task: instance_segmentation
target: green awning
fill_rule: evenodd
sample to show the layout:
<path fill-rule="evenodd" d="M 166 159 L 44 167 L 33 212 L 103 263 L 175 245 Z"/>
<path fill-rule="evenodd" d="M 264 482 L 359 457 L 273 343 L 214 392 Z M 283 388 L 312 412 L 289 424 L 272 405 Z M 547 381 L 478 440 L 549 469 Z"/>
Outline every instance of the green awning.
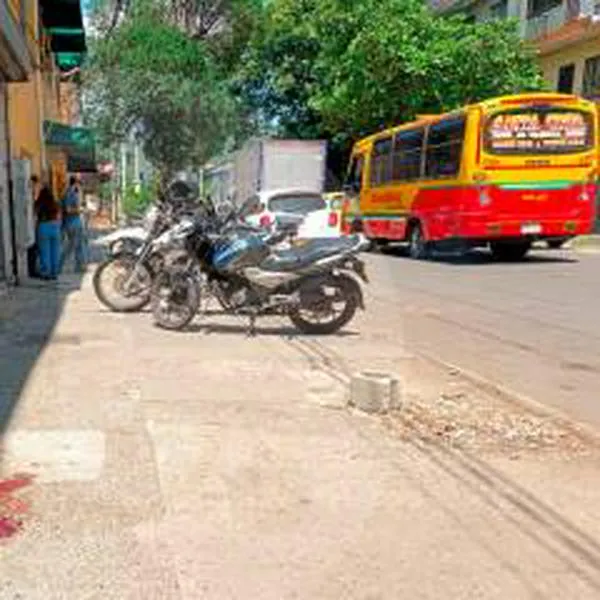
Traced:
<path fill-rule="evenodd" d="M 81 127 L 75 127 L 51 121 L 44 121 L 44 138 L 47 145 L 56 146 L 72 146 L 84 148 L 94 147 L 95 143 L 94 136 L 91 130 Z"/>
<path fill-rule="evenodd" d="M 52 51 L 56 56 L 59 68 L 64 71 L 80 66 L 83 62 L 87 51 L 87 47 L 82 15 L 80 0 L 40 0 L 41 18 L 44 29 L 50 37 Z"/>
<path fill-rule="evenodd" d="M 95 152 L 95 139 L 92 131 L 86 128 L 80 127 L 74 127 L 50 121 L 44 121 L 44 137 L 46 145 L 60 148 L 66 153 L 68 163 L 67 167 L 70 172 L 97 172 Z"/>

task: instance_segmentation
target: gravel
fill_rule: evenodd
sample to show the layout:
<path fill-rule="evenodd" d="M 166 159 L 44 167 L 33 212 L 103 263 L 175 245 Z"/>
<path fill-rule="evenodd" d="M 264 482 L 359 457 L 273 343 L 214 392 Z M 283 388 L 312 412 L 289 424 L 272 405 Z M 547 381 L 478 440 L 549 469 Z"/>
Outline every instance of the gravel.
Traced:
<path fill-rule="evenodd" d="M 435 400 L 427 399 L 417 394 L 409 393 L 404 410 L 393 419 L 404 435 L 416 435 L 423 440 L 440 442 L 467 450 L 495 452 L 500 451 L 515 459 L 523 452 L 556 451 L 572 453 L 582 453 L 587 451 L 589 445 L 583 437 L 579 435 L 575 427 L 568 426 L 555 418 L 537 416 L 510 401 L 488 396 L 467 382 L 462 382 L 456 373 L 451 373 L 452 381 L 448 381 Z"/>

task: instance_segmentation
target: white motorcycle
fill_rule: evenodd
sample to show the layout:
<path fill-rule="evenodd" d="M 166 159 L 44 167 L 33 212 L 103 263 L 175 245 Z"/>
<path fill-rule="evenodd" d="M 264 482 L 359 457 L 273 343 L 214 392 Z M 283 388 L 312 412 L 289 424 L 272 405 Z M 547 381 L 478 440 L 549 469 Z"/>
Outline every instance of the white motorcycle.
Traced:
<path fill-rule="evenodd" d="M 147 241 L 154 225 L 159 215 L 159 208 L 155 205 L 151 205 L 146 211 L 142 219 L 140 224 L 119 229 L 98 239 L 96 243 L 108 249 L 110 256 L 115 256 L 121 254 L 131 254 L 135 255 L 139 250 Z"/>

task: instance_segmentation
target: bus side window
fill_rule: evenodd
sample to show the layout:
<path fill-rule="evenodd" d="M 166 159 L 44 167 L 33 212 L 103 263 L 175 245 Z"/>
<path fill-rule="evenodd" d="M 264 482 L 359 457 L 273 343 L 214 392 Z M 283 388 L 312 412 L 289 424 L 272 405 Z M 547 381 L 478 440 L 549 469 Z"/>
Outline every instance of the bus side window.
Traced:
<path fill-rule="evenodd" d="M 421 175 L 422 150 L 424 135 L 424 128 L 405 130 L 397 133 L 394 141 L 393 170 L 392 176 L 394 181 L 410 181 L 420 179 Z"/>
<path fill-rule="evenodd" d="M 384 185 L 392 180 L 392 162 L 391 162 L 393 142 L 391 136 L 374 142 L 371 164 L 371 185 L 374 187 L 380 185 Z"/>
<path fill-rule="evenodd" d="M 353 191 L 358 192 L 362 189 L 362 183 L 364 167 L 364 155 L 356 155 L 352 157 L 347 179 L 346 185 L 352 188 Z"/>
<path fill-rule="evenodd" d="M 460 168 L 465 129 L 465 116 L 460 116 L 441 121 L 431 126 L 427 138 L 425 177 L 429 179 L 448 178 L 457 177 Z"/>

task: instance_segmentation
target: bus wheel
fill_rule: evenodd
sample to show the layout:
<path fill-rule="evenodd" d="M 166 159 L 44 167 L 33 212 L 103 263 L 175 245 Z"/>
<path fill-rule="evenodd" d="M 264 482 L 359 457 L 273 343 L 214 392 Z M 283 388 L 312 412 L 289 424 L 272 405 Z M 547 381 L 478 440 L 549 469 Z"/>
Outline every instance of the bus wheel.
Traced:
<path fill-rule="evenodd" d="M 492 242 L 490 246 L 493 257 L 497 260 L 505 262 L 512 262 L 522 260 L 530 250 L 531 246 L 531 242 Z"/>
<path fill-rule="evenodd" d="M 409 241 L 409 254 L 412 259 L 421 260 L 428 258 L 429 252 L 429 246 L 425 239 L 421 225 L 419 223 L 415 223 L 410 230 Z"/>
<path fill-rule="evenodd" d="M 375 251 L 379 252 L 384 250 L 389 244 L 389 241 L 385 239 L 380 238 L 376 238 L 372 240 L 371 241 L 371 245 L 370 247 L 371 251 Z"/>

